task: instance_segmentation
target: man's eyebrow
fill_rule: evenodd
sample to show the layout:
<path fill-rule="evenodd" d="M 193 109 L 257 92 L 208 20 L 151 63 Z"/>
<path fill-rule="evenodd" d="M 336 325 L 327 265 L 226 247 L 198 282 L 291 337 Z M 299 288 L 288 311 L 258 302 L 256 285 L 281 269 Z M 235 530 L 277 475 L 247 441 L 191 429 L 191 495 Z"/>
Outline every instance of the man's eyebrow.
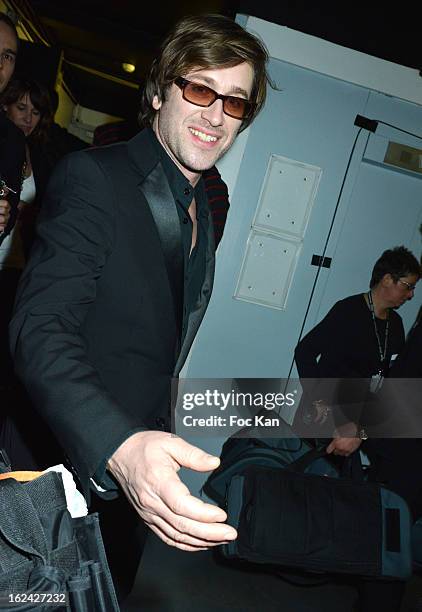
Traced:
<path fill-rule="evenodd" d="M 250 98 L 248 92 L 239 86 L 233 85 L 228 91 L 225 95 L 240 94 L 246 98 Z M 217 81 L 210 77 L 204 75 L 198 74 L 193 74 L 191 78 L 193 79 L 197 78 L 202 80 L 206 83 L 214 88 L 218 85 Z"/>
<path fill-rule="evenodd" d="M 17 51 L 13 50 L 15 49 L 7 48 L 5 48 L 0 52 L 5 53 L 9 53 L 15 56 L 17 56 Z"/>

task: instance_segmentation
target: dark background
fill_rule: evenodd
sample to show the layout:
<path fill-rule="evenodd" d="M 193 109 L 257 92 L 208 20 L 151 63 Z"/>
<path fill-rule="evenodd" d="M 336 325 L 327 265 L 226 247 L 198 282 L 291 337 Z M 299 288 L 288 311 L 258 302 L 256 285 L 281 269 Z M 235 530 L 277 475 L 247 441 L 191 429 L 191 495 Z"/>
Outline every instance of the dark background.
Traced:
<path fill-rule="evenodd" d="M 40 44 L 40 49 L 27 53 L 23 44 L 21 61 L 27 65 L 31 63 L 31 73 L 48 84 L 54 79 L 59 61 L 63 61 L 64 80 L 74 99 L 83 106 L 119 116 L 131 115 L 138 102 L 138 89 L 142 84 L 162 38 L 175 21 L 183 15 L 210 12 L 220 13 L 232 17 L 239 13 L 251 15 L 372 55 L 418 70 L 422 68 L 422 48 L 419 22 L 410 4 L 402 3 L 401 9 L 368 3 L 364 10 L 352 3 L 311 3 L 307 1 L 243 0 L 178 0 L 157 2 L 136 0 L 8 0 L 8 4 L 18 15 L 22 23 Z M 125 61 L 136 64 L 136 71 L 132 74 L 125 73 L 120 65 Z M 45 42 L 50 43 L 50 48 L 45 47 Z"/>

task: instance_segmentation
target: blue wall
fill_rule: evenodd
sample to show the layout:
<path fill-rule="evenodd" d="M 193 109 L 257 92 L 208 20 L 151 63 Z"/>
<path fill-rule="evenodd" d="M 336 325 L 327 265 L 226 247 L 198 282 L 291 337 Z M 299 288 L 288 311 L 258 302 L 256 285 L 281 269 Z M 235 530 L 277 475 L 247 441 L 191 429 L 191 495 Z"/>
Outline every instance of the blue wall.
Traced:
<path fill-rule="evenodd" d="M 397 244 L 406 244 L 419 257 L 422 242 L 417 227 L 422 221 L 422 175 L 407 176 L 401 172 L 403 201 L 397 202 L 397 171 L 382 164 L 383 154 L 389 137 L 420 148 L 422 142 L 380 126 L 375 137 L 364 131 L 359 135 L 342 193 L 339 198 L 350 155 L 358 130 L 354 125 L 355 116 L 359 114 L 393 123 L 409 131 L 422 132 L 422 108 L 272 58 L 269 70 L 282 91 L 270 91 L 265 109 L 251 127 L 235 187 L 231 197 L 231 208 L 223 240 L 218 250 L 215 287 L 209 308 L 191 353 L 184 375 L 193 378 L 284 377 L 288 374 L 317 271 L 310 263 L 312 254 L 322 252 L 338 200 L 339 205 L 326 255 L 334 258 L 332 268 L 321 270 L 305 325 L 305 331 L 311 328 L 323 317 L 334 302 L 344 296 L 367 289 L 371 267 L 381 251 Z M 277 310 L 233 299 L 250 228 L 257 205 L 268 162 L 272 153 L 320 167 L 322 175 L 285 310 Z M 407 329 L 413 321 L 422 298 L 421 288 L 417 288 L 414 302 L 401 309 Z M 218 454 L 223 440 L 210 437 L 188 440 L 204 449 Z M 184 471 L 184 478 L 194 492 L 200 489 L 204 475 Z M 368 206 L 375 202 L 379 208 L 369 211 Z M 283 207 L 283 193 L 278 204 Z"/>
<path fill-rule="evenodd" d="M 357 113 L 388 121 L 415 133 L 422 124 L 422 109 L 418 106 L 369 91 L 363 88 L 272 59 L 270 66 L 271 75 L 282 91 L 270 90 L 266 107 L 251 128 L 235 188 L 231 196 L 231 209 L 223 241 L 218 252 L 215 289 L 209 309 L 192 352 L 187 375 L 193 377 L 274 377 L 287 375 L 317 269 L 309 264 L 312 254 L 321 252 L 331 223 L 354 140 L 359 130 L 353 124 Z M 322 176 L 286 307 L 283 311 L 239 301 L 233 298 L 247 239 L 269 159 L 271 154 L 277 154 L 322 168 Z M 335 256 L 332 269 L 322 269 L 305 328 L 311 328 L 330 306 L 323 297 L 329 285 L 328 301 L 334 302 L 345 294 L 367 289 L 369 272 L 379 252 L 380 240 L 372 245 L 346 245 L 349 252 L 341 254 L 350 262 L 347 273 L 350 288 L 328 284 L 336 263 Z M 342 234 L 344 220 L 350 212 L 351 200 L 363 157 L 369 133 L 363 130 L 358 140 L 343 192 L 327 255 L 340 254 L 342 248 L 338 241 Z M 377 232 L 385 235 L 385 249 L 401 242 L 411 246 L 419 256 L 420 244 L 416 218 L 413 224 L 407 220 L 405 232 L 398 230 L 396 216 L 384 215 L 379 221 Z M 363 215 L 356 227 L 350 227 L 350 232 L 359 232 L 359 225 L 365 226 L 366 221 Z M 416 309 L 416 303 L 405 318 L 408 327 Z M 414 141 L 395 132 L 394 137 L 403 142 Z M 359 253 L 359 265 L 354 265 L 355 251 Z M 415 301 L 421 301 L 418 289 Z M 284 203 L 280 193 L 280 207 Z M 377 133 L 384 133 L 380 126 Z"/>

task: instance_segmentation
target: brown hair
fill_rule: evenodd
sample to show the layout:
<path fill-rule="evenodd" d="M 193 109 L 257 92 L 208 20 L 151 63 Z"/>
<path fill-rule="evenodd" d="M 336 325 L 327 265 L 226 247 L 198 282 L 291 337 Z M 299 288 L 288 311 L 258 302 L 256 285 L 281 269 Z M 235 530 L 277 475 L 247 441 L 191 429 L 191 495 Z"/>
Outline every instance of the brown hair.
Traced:
<path fill-rule="evenodd" d="M 267 82 L 271 84 L 266 68 L 268 52 L 264 44 L 255 36 L 251 34 L 234 21 L 224 16 L 215 14 L 185 16 L 175 26 L 165 39 L 161 47 L 159 56 L 154 60 L 142 94 L 139 122 L 144 125 L 151 125 L 156 111 L 152 108 L 152 102 L 155 95 L 161 100 L 165 99 L 166 92 L 177 77 L 186 75 L 192 68 L 218 68 L 231 67 L 247 61 L 252 67 L 254 72 L 254 80 L 250 99 L 256 106 L 251 116 L 244 120 L 240 131 L 245 129 L 255 118 L 265 102 Z"/>
<path fill-rule="evenodd" d="M 5 106 L 15 103 L 28 93 L 33 106 L 40 112 L 40 120 L 30 136 L 28 141 L 45 141 L 47 137 L 47 133 L 52 121 L 53 115 L 51 101 L 47 88 L 36 81 L 22 78 L 13 78 L 10 82 L 6 89 L 0 96 L 0 104 Z"/>

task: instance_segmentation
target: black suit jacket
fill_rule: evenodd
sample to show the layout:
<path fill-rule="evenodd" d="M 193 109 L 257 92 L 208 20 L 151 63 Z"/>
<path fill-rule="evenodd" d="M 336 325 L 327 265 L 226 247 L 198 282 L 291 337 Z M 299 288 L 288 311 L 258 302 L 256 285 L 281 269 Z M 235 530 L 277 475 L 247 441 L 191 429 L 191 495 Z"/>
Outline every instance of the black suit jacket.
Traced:
<path fill-rule="evenodd" d="M 6 182 L 7 186 L 14 190 L 17 194 L 9 193 L 7 198 L 12 208 L 10 220 L 3 235 L 0 238 L 0 245 L 4 238 L 11 230 L 15 222 L 17 214 L 17 205 L 19 201 L 19 196 L 21 188 L 23 164 L 25 160 L 25 138 L 22 132 L 0 111 L 0 177 Z"/>
<path fill-rule="evenodd" d="M 170 379 L 180 371 L 209 301 L 213 281 L 214 253 L 212 222 L 209 226 L 205 280 L 197 303 L 189 317 L 188 329 L 180 351 L 173 298 L 162 244 L 181 250 L 180 226 L 176 206 L 150 134 L 142 132 L 130 141 L 98 149 L 89 149 L 70 155 L 59 164 L 49 184 L 40 215 L 35 243 L 19 289 L 15 314 L 11 326 L 11 342 L 18 374 L 23 380 L 32 398 L 63 446 L 86 492 L 88 481 L 104 460 L 133 432 L 143 428 L 155 428 L 168 415 L 170 398 Z"/>

